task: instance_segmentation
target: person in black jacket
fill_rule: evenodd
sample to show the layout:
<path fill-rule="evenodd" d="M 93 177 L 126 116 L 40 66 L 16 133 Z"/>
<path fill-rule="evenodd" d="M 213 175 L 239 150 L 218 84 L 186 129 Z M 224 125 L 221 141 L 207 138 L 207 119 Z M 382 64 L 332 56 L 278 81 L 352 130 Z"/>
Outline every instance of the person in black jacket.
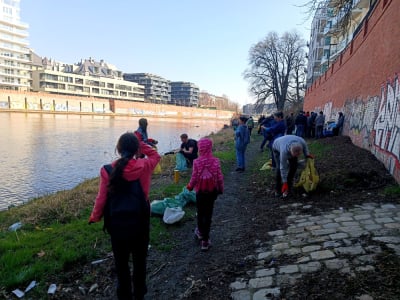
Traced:
<path fill-rule="evenodd" d="M 179 153 L 180 153 L 185 157 L 187 162 L 187 166 L 190 167 L 193 165 L 193 160 L 197 158 L 198 156 L 198 150 L 197 141 L 193 139 L 189 139 L 187 134 L 183 133 L 180 137 L 182 142 Z"/>

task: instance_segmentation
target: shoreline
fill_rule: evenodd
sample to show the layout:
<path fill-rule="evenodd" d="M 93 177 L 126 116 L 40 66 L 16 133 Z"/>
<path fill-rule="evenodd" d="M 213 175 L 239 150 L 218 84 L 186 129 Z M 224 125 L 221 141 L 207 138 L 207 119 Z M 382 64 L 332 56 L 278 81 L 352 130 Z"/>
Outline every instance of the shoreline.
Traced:
<path fill-rule="evenodd" d="M 177 115 L 149 114 L 145 114 L 117 113 L 109 112 L 111 113 L 105 112 L 104 113 L 92 112 L 65 111 L 40 110 L 30 110 L 24 109 L 26 110 L 16 109 L 0 109 L 0 113 L 26 113 L 42 114 L 65 115 L 74 115 L 97 116 L 120 117 L 139 117 L 154 118 L 177 119 L 185 119 L 189 120 L 204 119 L 204 116 L 191 116 Z M 216 120 L 225 121 L 230 121 L 230 119 L 226 117 L 218 117 L 208 116 L 209 119 Z M 232 112 L 232 116 L 233 114 L 236 112 Z"/>

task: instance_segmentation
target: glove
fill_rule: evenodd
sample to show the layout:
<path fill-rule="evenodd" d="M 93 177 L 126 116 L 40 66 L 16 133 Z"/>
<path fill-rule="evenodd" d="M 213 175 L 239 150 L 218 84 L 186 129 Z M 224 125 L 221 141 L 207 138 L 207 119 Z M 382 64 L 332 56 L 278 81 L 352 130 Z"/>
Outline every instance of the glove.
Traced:
<path fill-rule="evenodd" d="M 94 224 L 92 223 L 96 223 L 93 221 L 90 221 L 89 220 L 88 225 Z"/>
<path fill-rule="evenodd" d="M 310 154 L 309 154 L 305 157 L 307 158 L 314 159 L 314 155 Z"/>
<path fill-rule="evenodd" d="M 281 191 L 284 196 L 287 195 L 289 191 L 289 187 L 287 182 L 284 182 L 282 186 Z"/>

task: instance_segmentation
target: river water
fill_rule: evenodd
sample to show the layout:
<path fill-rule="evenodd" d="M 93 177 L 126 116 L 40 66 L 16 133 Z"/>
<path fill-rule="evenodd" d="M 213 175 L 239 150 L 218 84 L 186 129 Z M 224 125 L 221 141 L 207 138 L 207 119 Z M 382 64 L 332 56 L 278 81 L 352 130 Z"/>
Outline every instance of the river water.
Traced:
<path fill-rule="evenodd" d="M 73 115 L 61 114 L 19 113 L 0 112 L 0 210 L 4 210 L 11 205 L 18 205 L 26 202 L 33 198 L 63 190 L 71 189 L 86 179 L 97 177 L 101 166 L 110 162 L 117 157 L 115 153 L 115 146 L 120 135 L 127 131 L 137 130 L 139 117 Z M 148 132 L 149 136 L 159 141 L 158 150 L 161 154 L 180 147 L 180 133 L 187 133 L 189 137 L 197 139 L 210 133 L 219 131 L 229 121 L 215 120 L 181 120 L 162 118 L 148 118 Z"/>

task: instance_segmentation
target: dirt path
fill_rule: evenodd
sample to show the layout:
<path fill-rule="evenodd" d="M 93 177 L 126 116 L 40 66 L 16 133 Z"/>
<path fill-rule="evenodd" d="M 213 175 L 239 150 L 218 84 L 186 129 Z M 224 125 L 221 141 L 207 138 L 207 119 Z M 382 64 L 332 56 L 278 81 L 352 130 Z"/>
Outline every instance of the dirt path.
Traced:
<path fill-rule="evenodd" d="M 216 201 L 211 229 L 211 238 L 213 246 L 208 252 L 201 252 L 193 233 L 196 222 L 194 217 L 180 224 L 170 225 L 171 240 L 176 246 L 169 252 L 151 249 L 148 258 L 148 293 L 145 299 L 150 300 L 194 299 L 231 299 L 230 285 L 238 278 L 250 279 L 249 271 L 257 267 L 268 267 L 268 262 L 263 266 L 259 266 L 254 258 L 260 249 L 269 250 L 272 239 L 267 232 L 287 229 L 287 217 L 292 214 L 319 216 L 333 209 L 350 210 L 354 207 L 372 202 L 379 204 L 387 203 L 400 204 L 400 198 L 397 193 L 389 194 L 384 193 L 384 189 L 389 186 L 396 186 L 394 179 L 377 159 L 368 151 L 354 146 L 348 137 L 336 137 L 323 139 L 319 143 L 327 148 L 323 157 L 316 157 L 315 164 L 320 176 L 320 181 L 317 191 L 307 197 L 303 197 L 301 190 L 285 200 L 271 196 L 273 180 L 263 171 L 259 171 L 256 158 L 262 156 L 267 160 L 267 152 L 259 153 L 261 137 L 256 135 L 246 151 L 247 164 L 245 173 L 234 172 L 236 166 L 232 165 L 232 170 L 225 175 L 225 192 Z M 400 292 L 400 260 L 396 254 L 384 247 L 374 270 L 369 272 L 364 276 L 351 276 L 345 277 L 339 273 L 323 270 L 305 277 L 282 290 L 281 297 L 289 299 L 354 299 L 354 295 L 362 291 L 374 295 L 374 299 L 396 299 Z M 115 275 L 112 257 L 105 262 L 95 265 L 88 265 L 65 275 L 66 281 L 56 299 L 98 299 L 106 300 L 115 299 Z M 281 255 L 276 266 L 288 265 L 293 262 L 293 257 Z M 371 240 L 364 237 L 353 241 L 367 247 Z M 343 292 L 339 298 L 335 293 L 339 288 Z M 397 233 L 400 238 L 400 228 L 393 228 Z"/>
<path fill-rule="evenodd" d="M 195 218 L 192 222 L 188 222 L 177 228 L 175 225 L 172 231 L 173 239 L 177 242 L 177 246 L 170 254 L 161 256 L 153 252 L 149 257 L 149 265 L 160 267 L 159 271 L 153 276 L 154 270 L 150 270 L 150 278 L 148 284 L 149 292 L 145 299 L 182 299 L 186 298 L 195 299 L 229 299 L 230 292 L 229 285 L 236 277 L 245 271 L 243 258 L 255 249 L 254 239 L 249 237 L 248 232 L 253 231 L 252 220 L 252 211 L 247 208 L 248 201 L 254 201 L 249 195 L 247 189 L 251 173 L 254 168 L 254 156 L 258 154 L 259 140 L 250 143 L 246 153 L 247 164 L 245 173 L 234 172 L 236 166 L 232 166 L 232 171 L 225 175 L 225 192 L 217 199 L 214 210 L 213 221 L 210 236 L 213 245 L 208 252 L 201 252 L 199 244 L 193 237 L 193 231 L 196 224 Z"/>

